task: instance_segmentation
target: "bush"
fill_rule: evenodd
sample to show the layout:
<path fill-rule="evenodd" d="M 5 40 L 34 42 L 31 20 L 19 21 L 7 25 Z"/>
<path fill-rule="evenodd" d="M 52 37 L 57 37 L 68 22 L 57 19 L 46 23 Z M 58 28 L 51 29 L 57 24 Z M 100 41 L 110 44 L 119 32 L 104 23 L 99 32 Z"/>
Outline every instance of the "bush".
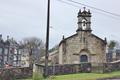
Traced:
<path fill-rule="evenodd" d="M 0 80 L 15 80 L 14 72 L 10 70 L 3 70 L 2 72 L 1 70 Z"/>

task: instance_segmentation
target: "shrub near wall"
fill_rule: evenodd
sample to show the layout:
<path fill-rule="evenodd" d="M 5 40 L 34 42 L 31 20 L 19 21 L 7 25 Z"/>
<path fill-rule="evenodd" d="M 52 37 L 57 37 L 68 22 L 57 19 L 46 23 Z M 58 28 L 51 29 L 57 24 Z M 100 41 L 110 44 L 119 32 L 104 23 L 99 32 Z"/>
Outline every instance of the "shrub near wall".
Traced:
<path fill-rule="evenodd" d="M 3 70 L 1 71 L 0 80 L 15 80 L 15 77 L 14 72 L 15 71 L 11 70 L 6 69 L 8 70 Z"/>
<path fill-rule="evenodd" d="M 24 68 L 12 68 L 0 69 L 0 74 L 1 74 L 0 76 L 0 80 L 14 80 L 15 78 L 19 79 L 24 78 L 32 77 L 32 69 L 28 68 L 30 67 L 26 67 Z"/>

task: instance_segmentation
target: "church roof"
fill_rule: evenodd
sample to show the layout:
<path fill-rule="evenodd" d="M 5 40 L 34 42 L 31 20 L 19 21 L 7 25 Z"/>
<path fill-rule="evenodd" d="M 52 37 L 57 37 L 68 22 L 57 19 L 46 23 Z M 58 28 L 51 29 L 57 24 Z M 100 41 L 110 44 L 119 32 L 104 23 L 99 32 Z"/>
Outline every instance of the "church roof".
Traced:
<path fill-rule="evenodd" d="M 78 33 L 74 34 L 66 38 L 62 39 L 60 43 L 59 42 L 59 47 L 61 44 L 62 43 L 68 39 L 73 37 L 77 35 L 77 34 Z"/>
<path fill-rule="evenodd" d="M 59 46 L 68 39 L 73 37 L 79 34 L 76 34 L 78 33 L 74 34 L 66 38 L 65 38 L 62 40 L 61 41 L 59 44 Z M 107 42 L 99 37 L 93 34 L 90 34 L 100 40 L 105 44 L 107 44 Z"/>
<path fill-rule="evenodd" d="M 90 34 L 100 40 L 105 44 L 107 44 L 107 42 L 99 37 L 93 34 Z"/>

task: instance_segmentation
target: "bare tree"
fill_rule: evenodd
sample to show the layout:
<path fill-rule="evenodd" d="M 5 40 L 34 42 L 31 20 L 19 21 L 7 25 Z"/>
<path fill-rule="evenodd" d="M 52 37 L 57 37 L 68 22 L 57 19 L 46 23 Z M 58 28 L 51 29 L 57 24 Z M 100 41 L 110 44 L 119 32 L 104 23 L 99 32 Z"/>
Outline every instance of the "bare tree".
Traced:
<path fill-rule="evenodd" d="M 43 56 L 44 56 L 45 52 L 45 46 L 44 42 L 40 39 L 35 37 L 31 37 L 27 38 L 24 38 L 20 43 L 22 47 L 23 45 L 23 47 L 28 49 L 29 53 L 29 56 L 30 66 L 33 67 L 33 63 L 37 63 L 40 62 L 40 57 Z"/>

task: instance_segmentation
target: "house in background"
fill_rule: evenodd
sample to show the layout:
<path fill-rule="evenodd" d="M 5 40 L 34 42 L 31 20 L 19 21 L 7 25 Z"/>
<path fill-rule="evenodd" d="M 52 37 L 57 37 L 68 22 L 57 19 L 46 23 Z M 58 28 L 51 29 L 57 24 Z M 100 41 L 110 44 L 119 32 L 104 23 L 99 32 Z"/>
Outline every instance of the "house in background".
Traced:
<path fill-rule="evenodd" d="M 25 48 L 21 48 L 20 47 L 19 52 L 21 55 L 21 67 L 29 67 L 30 65 L 29 58 L 30 60 L 29 55 L 29 50 Z"/>
<path fill-rule="evenodd" d="M 19 48 L 19 44 L 12 38 L 10 39 L 8 38 L 7 40 L 9 44 L 9 53 L 8 60 L 8 64 L 14 67 L 19 67 L 20 65 L 21 56 L 18 52 Z"/>
<path fill-rule="evenodd" d="M 111 62 L 115 61 L 120 60 L 120 49 L 108 49 L 108 53 L 106 55 L 107 62 Z"/>
<path fill-rule="evenodd" d="M 5 68 L 6 66 L 9 67 L 7 66 L 12 67 L 29 67 L 29 51 L 27 49 L 23 48 L 21 48 L 19 44 L 16 42 L 18 41 L 16 41 L 12 38 L 10 39 L 8 35 L 7 38 L 5 41 L 2 39 L 2 35 L 0 35 L 0 68 Z"/>
<path fill-rule="evenodd" d="M 0 68 L 3 67 L 4 67 L 4 42 L 2 38 L 2 35 L 0 35 Z"/>

